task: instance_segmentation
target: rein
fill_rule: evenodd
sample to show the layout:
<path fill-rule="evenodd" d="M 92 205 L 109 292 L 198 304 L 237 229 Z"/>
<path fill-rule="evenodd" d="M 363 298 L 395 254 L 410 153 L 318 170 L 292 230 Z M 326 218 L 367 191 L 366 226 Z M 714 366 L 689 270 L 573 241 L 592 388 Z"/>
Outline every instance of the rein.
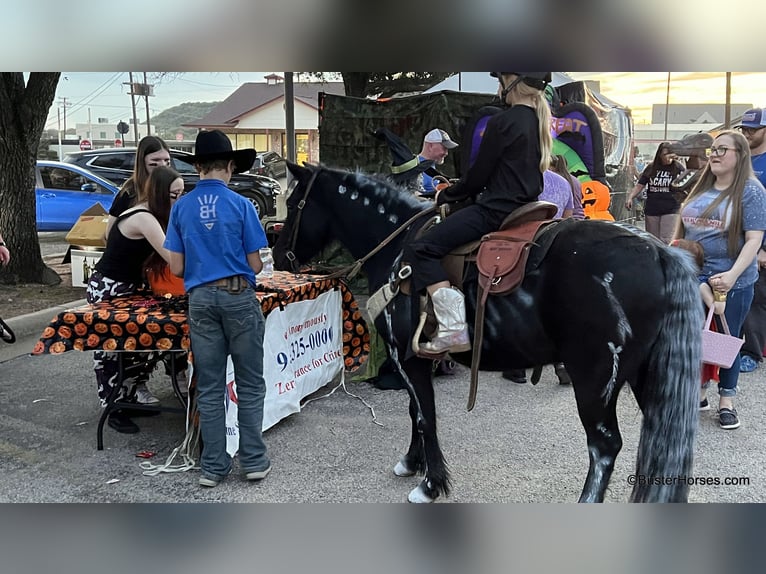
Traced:
<path fill-rule="evenodd" d="M 328 279 L 340 278 L 353 279 L 359 272 L 365 263 L 384 248 L 417 220 L 422 217 L 438 211 L 438 207 L 435 205 L 423 211 L 419 212 L 414 215 L 389 235 L 375 248 L 363 257 L 357 260 L 353 263 L 325 276 Z M 298 273 L 298 268 L 297 259 L 294 253 L 295 248 L 300 225 L 300 220 L 309 194 L 318 175 L 320 170 L 317 170 L 312 174 L 303 197 L 297 206 L 298 212 L 295 222 L 291 231 L 291 235 L 289 247 L 285 254 L 286 258 L 290 261 L 293 273 Z"/>
<path fill-rule="evenodd" d="M 327 276 L 327 278 L 336 278 L 343 277 L 349 280 L 353 279 L 365 263 L 384 248 L 399 235 L 411 226 L 415 221 L 423 216 L 436 212 L 438 209 L 435 205 L 425 210 L 414 215 L 398 228 L 384 239 L 379 245 L 366 255 L 348 266 L 344 267 L 333 273 Z"/>

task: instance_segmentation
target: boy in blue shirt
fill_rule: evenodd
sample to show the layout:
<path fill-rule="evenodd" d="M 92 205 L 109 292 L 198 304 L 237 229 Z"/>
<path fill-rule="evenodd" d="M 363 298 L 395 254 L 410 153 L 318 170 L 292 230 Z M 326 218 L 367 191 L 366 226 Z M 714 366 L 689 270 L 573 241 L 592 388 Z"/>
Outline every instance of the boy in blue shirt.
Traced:
<path fill-rule="evenodd" d="M 267 246 L 267 240 L 255 209 L 250 202 L 227 187 L 232 174 L 249 170 L 255 159 L 255 149 L 232 150 L 229 138 L 219 130 L 200 132 L 197 136 L 193 161 L 201 177 L 198 185 L 178 200 L 172 209 L 164 246 L 171 252 L 170 269 L 176 275 L 182 277 L 189 296 L 189 320 L 194 366 L 197 376 L 198 405 L 202 443 L 200 486 L 215 487 L 231 472 L 232 460 L 226 451 L 225 396 L 227 355 L 231 355 L 237 384 L 240 466 L 247 480 L 261 480 L 270 472 L 271 466 L 262 437 L 262 420 L 266 389 L 263 374 L 263 344 L 265 321 L 254 291 L 256 283 L 255 274 L 262 270 L 259 249 Z"/>

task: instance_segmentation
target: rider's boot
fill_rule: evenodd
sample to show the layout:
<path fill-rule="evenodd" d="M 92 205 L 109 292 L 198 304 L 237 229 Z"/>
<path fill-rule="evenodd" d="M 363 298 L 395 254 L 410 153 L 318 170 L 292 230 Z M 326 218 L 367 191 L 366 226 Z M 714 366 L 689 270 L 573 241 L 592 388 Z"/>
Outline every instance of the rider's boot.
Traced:
<path fill-rule="evenodd" d="M 438 326 L 437 332 L 431 341 L 422 344 L 421 348 L 428 353 L 435 354 L 450 352 L 464 352 L 469 351 L 471 347 L 466 320 L 465 301 L 462 293 L 457 289 L 450 287 L 443 287 L 435 291 L 431 297 Z"/>

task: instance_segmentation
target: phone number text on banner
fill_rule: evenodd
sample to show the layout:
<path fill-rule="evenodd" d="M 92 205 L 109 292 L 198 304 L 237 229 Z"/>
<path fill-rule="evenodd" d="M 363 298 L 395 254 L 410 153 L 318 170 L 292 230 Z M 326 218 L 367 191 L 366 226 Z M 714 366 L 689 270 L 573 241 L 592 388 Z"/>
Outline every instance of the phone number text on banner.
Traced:
<path fill-rule="evenodd" d="M 283 309 L 275 309 L 267 315 L 264 342 L 264 376 L 266 383 L 266 392 L 263 422 L 263 430 L 268 429 L 283 418 L 300 410 L 300 401 L 334 379 L 344 368 L 342 328 L 341 294 L 337 289 L 319 295 L 316 299 L 291 303 Z M 229 358 L 227 373 L 226 419 L 228 451 L 234 454 L 238 440 L 235 374 Z"/>

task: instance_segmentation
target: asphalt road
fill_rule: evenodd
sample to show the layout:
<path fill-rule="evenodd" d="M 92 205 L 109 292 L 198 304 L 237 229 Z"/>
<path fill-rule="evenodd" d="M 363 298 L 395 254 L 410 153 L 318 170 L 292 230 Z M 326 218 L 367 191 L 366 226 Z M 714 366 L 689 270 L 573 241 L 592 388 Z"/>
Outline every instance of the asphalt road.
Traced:
<path fill-rule="evenodd" d="M 403 502 L 419 479 L 395 477 L 391 470 L 406 448 L 410 431 L 405 391 L 381 391 L 366 383 L 348 383 L 346 387 L 373 407 L 379 426 L 364 403 L 338 389 L 332 396 L 308 404 L 303 411 L 278 423 L 265 436 L 273 463 L 273 473 L 260 484 L 247 484 L 234 474 L 215 490 L 197 487 L 198 471 L 144 477 L 136 454 L 147 449 L 157 453 L 152 462 L 162 462 L 184 438 L 184 416 L 167 414 L 137 420 L 141 433 L 125 436 L 105 428 L 105 451 L 96 451 L 96 426 L 99 414 L 90 354 L 73 351 L 57 356 L 23 356 L 0 363 L 0 473 L 3 477 L 0 502 Z M 436 379 L 441 443 L 453 476 L 453 495 L 445 500 L 456 502 L 576 502 L 587 469 L 587 451 L 571 388 L 557 385 L 552 368 L 546 368 L 539 386 L 509 383 L 495 373 L 482 374 L 476 408 L 470 414 L 465 411 L 469 372 L 461 367 L 456 375 Z M 760 502 L 766 500 L 766 455 L 762 438 L 766 412 L 762 372 L 742 375 L 737 403 L 743 426 L 735 431 L 722 431 L 710 413 L 701 413 L 694 475 L 708 477 L 746 477 L 751 484 L 738 486 L 692 486 L 692 502 Z M 607 502 L 626 502 L 629 495 L 628 475 L 632 474 L 641 416 L 630 393 L 623 391 L 618 409 L 624 441 L 607 496 Z M 167 403 L 173 403 L 169 382 L 158 369 L 149 387 Z"/>

